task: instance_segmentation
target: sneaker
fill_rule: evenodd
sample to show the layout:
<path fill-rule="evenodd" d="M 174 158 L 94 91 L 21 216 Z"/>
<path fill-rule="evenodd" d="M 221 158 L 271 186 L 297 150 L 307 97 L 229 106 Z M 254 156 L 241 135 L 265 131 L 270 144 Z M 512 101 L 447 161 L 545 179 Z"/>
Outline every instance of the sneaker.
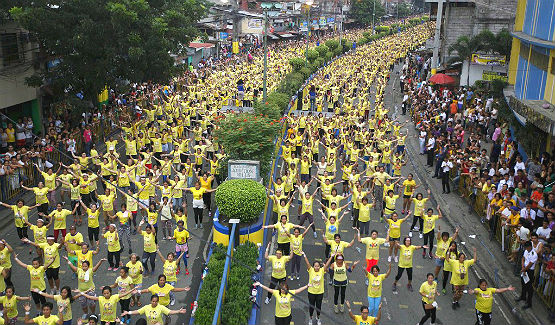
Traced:
<path fill-rule="evenodd" d="M 408 235 L 411 239 L 413 235 L 412 232 L 412 231 L 409 231 Z"/>
<path fill-rule="evenodd" d="M 170 305 L 173 306 L 175 303 L 175 299 L 171 299 L 170 301 Z"/>
<path fill-rule="evenodd" d="M 314 238 L 317 238 L 317 232 L 314 231 L 313 234 Z"/>
<path fill-rule="evenodd" d="M 340 307 L 340 312 L 343 313 L 345 309 L 344 308 L 344 304 L 341 304 Z"/>
<path fill-rule="evenodd" d="M 308 322 L 308 325 L 313 325 L 313 321 L 311 317 Z"/>
<path fill-rule="evenodd" d="M 388 262 L 391 262 L 392 258 L 391 256 L 388 256 Z"/>
<path fill-rule="evenodd" d="M 265 302 L 265 304 L 269 304 L 270 300 L 270 298 L 266 297 Z"/>
<path fill-rule="evenodd" d="M 81 318 L 84 320 L 86 320 L 88 316 L 87 314 L 83 314 Z"/>
<path fill-rule="evenodd" d="M 180 273 L 180 271 L 179 267 L 176 271 L 176 275 L 179 275 Z"/>
<path fill-rule="evenodd" d="M 299 280 L 300 278 L 298 274 L 296 276 L 296 280 Z"/>
<path fill-rule="evenodd" d="M 446 293 L 446 289 L 444 289 L 446 288 L 442 289 L 442 294 L 445 295 Z"/>
<path fill-rule="evenodd" d="M 397 291 L 397 286 L 394 282 L 392 285 L 392 291 L 395 291 L 393 292 Z"/>
<path fill-rule="evenodd" d="M 200 224 L 199 228 L 201 229 L 205 228 L 203 226 L 203 224 Z"/>
<path fill-rule="evenodd" d="M 133 249 L 129 248 L 128 252 L 131 256 L 132 252 L 132 250 Z"/>
<path fill-rule="evenodd" d="M 333 285 L 333 281 L 331 280 L 329 280 L 328 284 L 331 285 Z"/>
<path fill-rule="evenodd" d="M 407 289 L 411 292 L 413 292 L 413 288 L 411 284 L 407 284 Z"/>
<path fill-rule="evenodd" d="M 399 261 L 399 260 L 398 256 L 395 256 L 394 259 L 395 263 L 398 263 Z"/>
<path fill-rule="evenodd" d="M 290 281 L 294 280 L 294 276 L 290 275 L 289 278 L 289 280 L 292 280 Z"/>
<path fill-rule="evenodd" d="M 198 224 L 195 224 L 195 229 L 198 229 Z"/>
<path fill-rule="evenodd" d="M 426 257 L 426 255 L 424 251 L 422 254 L 422 258 L 425 259 Z"/>
<path fill-rule="evenodd" d="M 334 305 L 334 311 L 335 313 L 339 313 L 339 309 L 338 305 Z"/>
<path fill-rule="evenodd" d="M 350 218 L 350 221 L 353 221 L 354 219 L 354 217 L 352 215 Z"/>
<path fill-rule="evenodd" d="M 430 252 L 428 256 L 429 256 L 430 259 L 433 259 L 434 258 L 432 253 Z"/>
<path fill-rule="evenodd" d="M 189 271 L 186 267 L 185 272 L 186 273 L 184 274 L 189 275 Z"/>
<path fill-rule="evenodd" d="M 366 286 L 370 285 L 369 284 L 369 282 L 368 277 L 365 281 Z"/>
<path fill-rule="evenodd" d="M 113 271 L 116 272 L 118 271 L 118 268 L 113 268 Z"/>
<path fill-rule="evenodd" d="M 317 325 L 322 325 L 320 318 L 315 319 L 317 320 Z"/>
<path fill-rule="evenodd" d="M 419 238 L 422 239 L 423 238 L 423 234 L 421 233 L 419 233 Z"/>

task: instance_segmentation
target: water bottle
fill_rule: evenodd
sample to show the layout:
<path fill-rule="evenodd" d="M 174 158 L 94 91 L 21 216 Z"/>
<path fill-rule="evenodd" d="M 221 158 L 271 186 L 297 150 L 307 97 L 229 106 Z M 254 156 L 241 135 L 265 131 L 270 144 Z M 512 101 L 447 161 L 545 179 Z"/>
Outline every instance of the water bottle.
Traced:
<path fill-rule="evenodd" d="M 198 307 L 197 301 L 195 299 L 194 303 L 190 304 L 192 305 L 191 311 L 191 315 L 194 316 Z"/>

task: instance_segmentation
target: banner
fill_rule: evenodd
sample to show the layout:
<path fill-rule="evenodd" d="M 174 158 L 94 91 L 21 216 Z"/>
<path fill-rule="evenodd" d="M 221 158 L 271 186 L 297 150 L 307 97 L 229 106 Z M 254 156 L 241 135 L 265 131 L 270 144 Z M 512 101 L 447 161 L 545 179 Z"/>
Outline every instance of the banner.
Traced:
<path fill-rule="evenodd" d="M 483 54 L 473 53 L 471 59 L 472 63 L 484 65 L 505 65 L 506 63 L 506 57 L 501 55 L 489 54 Z"/>
<path fill-rule="evenodd" d="M 483 71 L 482 74 L 482 79 L 488 81 L 497 80 L 501 80 L 507 82 L 508 82 L 508 77 L 506 73 L 491 71 Z"/>
<path fill-rule="evenodd" d="M 252 18 L 248 20 L 248 28 L 251 29 L 262 29 L 263 25 L 263 19 L 257 18 Z"/>
<path fill-rule="evenodd" d="M 220 32 L 220 39 L 223 39 L 224 40 L 228 38 L 229 36 L 230 35 L 226 32 Z"/>
<path fill-rule="evenodd" d="M 327 17 L 322 17 L 324 16 L 320 17 L 319 21 L 319 25 L 321 26 L 325 26 L 327 21 L 326 18 Z"/>
<path fill-rule="evenodd" d="M 238 54 L 239 52 L 239 46 L 237 41 L 233 41 L 235 42 L 232 42 L 232 51 L 234 54 Z"/>

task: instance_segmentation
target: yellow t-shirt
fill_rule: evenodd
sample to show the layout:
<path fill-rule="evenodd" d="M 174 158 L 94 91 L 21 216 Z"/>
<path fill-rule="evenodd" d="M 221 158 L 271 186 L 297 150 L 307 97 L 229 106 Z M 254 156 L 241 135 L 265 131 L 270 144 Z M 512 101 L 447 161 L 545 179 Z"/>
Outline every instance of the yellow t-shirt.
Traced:
<path fill-rule="evenodd" d="M 366 259 L 379 259 L 379 246 L 385 243 L 386 242 L 385 238 L 378 238 L 374 239 L 371 237 L 366 237 L 361 239 L 361 242 L 366 245 Z"/>
<path fill-rule="evenodd" d="M 335 233 L 336 235 L 339 231 L 339 222 L 336 220 L 334 224 L 331 224 L 328 220 L 326 223 L 325 234 L 326 238 L 328 241 L 333 240 Z"/>
<path fill-rule="evenodd" d="M 80 244 L 84 242 L 83 239 L 83 235 L 77 231 L 75 235 L 70 235 L 72 234 L 68 232 L 65 237 L 64 239 L 67 244 L 68 242 L 68 255 L 77 256 L 71 254 L 70 251 L 74 251 L 76 252 L 80 250 L 81 249 L 81 245 Z M 76 243 L 71 243 L 69 242 L 73 241 Z"/>
<path fill-rule="evenodd" d="M 347 268 L 345 263 L 344 263 L 340 266 L 339 267 L 336 263 L 332 263 L 334 264 L 334 271 L 333 280 L 342 282 L 347 280 Z"/>
<path fill-rule="evenodd" d="M 170 302 L 169 294 L 173 289 L 174 287 L 167 283 L 162 287 L 161 287 L 157 284 L 151 285 L 148 289 L 151 294 L 157 294 L 159 297 L 159 304 L 163 306 L 168 306 Z"/>
<path fill-rule="evenodd" d="M 98 215 L 99 217 L 100 210 L 97 209 L 93 214 L 93 211 L 91 209 L 87 208 L 87 215 L 88 227 L 93 228 L 98 228 L 99 226 Z"/>
<path fill-rule="evenodd" d="M 406 245 L 401 245 L 400 248 L 400 257 L 398 266 L 402 268 L 412 268 L 413 264 L 413 258 L 412 260 L 414 249 L 415 251 L 416 247 L 417 246 L 411 245 L 407 247 Z"/>
<path fill-rule="evenodd" d="M 371 205 L 370 203 L 366 204 L 367 205 L 361 203 L 359 206 L 359 219 L 358 217 L 359 222 L 366 222 L 370 221 L 371 212 L 371 208 L 375 205 L 372 203 Z"/>
<path fill-rule="evenodd" d="M 376 298 L 381 297 L 382 293 L 382 283 L 385 278 L 386 278 L 385 274 L 379 274 L 378 276 L 374 276 L 372 273 L 368 272 L 367 275 L 369 285 L 368 283 L 367 293 L 368 297 Z"/>
<path fill-rule="evenodd" d="M 279 290 L 273 291 L 273 295 L 276 299 L 275 312 L 275 316 L 278 317 L 287 317 L 291 315 L 291 301 L 292 295 L 288 293 L 284 295 L 280 294 Z"/>
<path fill-rule="evenodd" d="M 44 265 L 48 265 L 50 262 L 54 260 L 53 264 L 49 267 L 52 268 L 59 268 L 60 266 L 60 261 L 59 252 L 58 252 L 61 245 L 59 243 L 55 243 L 51 245 L 47 243 L 43 243 L 38 245 L 43 250 L 45 258 L 44 263 Z"/>
<path fill-rule="evenodd" d="M 127 299 L 131 297 L 131 292 L 128 291 L 131 291 L 133 289 L 134 285 L 132 278 L 128 275 L 125 279 L 120 276 L 118 276 L 115 282 L 117 284 L 119 295 L 126 291 L 129 292 L 128 294 L 123 296 L 120 296 L 120 299 Z"/>
<path fill-rule="evenodd" d="M 474 294 L 476 298 L 476 302 L 475 306 L 476 310 L 477 310 L 483 313 L 491 313 L 492 309 L 493 297 L 493 293 L 494 293 L 498 290 L 495 288 L 491 288 L 491 287 L 484 290 L 483 290 L 479 288 L 475 288 L 474 290 Z"/>
<path fill-rule="evenodd" d="M 88 261 L 90 267 L 93 267 L 93 252 L 89 250 L 85 253 L 82 252 L 82 249 L 78 249 L 80 250 L 75 251 L 78 259 L 78 263 L 77 267 L 80 269 L 82 267 L 82 263 L 85 261 Z"/>
<path fill-rule="evenodd" d="M 49 174 L 45 172 L 41 172 L 41 176 L 42 175 L 44 179 L 44 183 L 45 187 L 50 188 L 56 188 L 56 179 L 57 175 L 54 173 L 53 172 L 50 176 Z"/>
<path fill-rule="evenodd" d="M 17 227 L 24 227 L 25 225 L 24 221 L 28 221 L 28 215 L 29 207 L 24 205 L 20 208 L 16 205 L 12 205 L 11 207 L 14 213 L 15 225 Z"/>
<path fill-rule="evenodd" d="M 8 319 L 16 318 L 18 314 L 17 305 L 17 296 L 13 294 L 12 298 L 7 298 L 9 297 L 5 296 L 0 297 L 0 302 L 3 306 L 4 310 L 3 309 L 4 314 L 7 314 Z"/>
<path fill-rule="evenodd" d="M 163 268 L 163 272 L 166 277 L 166 281 L 171 282 L 176 282 L 177 280 L 176 272 L 177 270 L 177 265 L 176 261 L 169 262 L 167 259 L 164 263 Z"/>
<path fill-rule="evenodd" d="M 395 205 L 397 198 L 398 200 L 399 195 L 393 195 L 392 197 L 388 196 L 385 196 L 384 199 L 385 206 L 384 211 L 385 214 L 393 214 L 391 213 L 395 212 Z"/>
<path fill-rule="evenodd" d="M 156 246 L 154 234 L 152 231 L 150 234 L 145 231 L 141 231 L 141 235 L 143 236 L 144 244 L 144 251 L 150 253 L 156 252 Z"/>
<path fill-rule="evenodd" d="M 469 259 L 471 260 L 466 260 L 461 263 L 457 260 L 449 260 L 449 264 L 451 265 L 451 270 L 452 274 L 450 283 L 454 285 L 468 285 L 468 271 L 470 266 L 474 264 L 474 259 Z M 465 276 L 461 279 L 461 275 Z"/>
<path fill-rule="evenodd" d="M 134 285 L 142 284 L 142 280 L 143 280 L 142 276 L 143 266 L 141 262 L 139 261 L 133 264 L 132 261 L 128 261 L 126 265 L 129 269 L 129 275 L 132 279 Z"/>
<path fill-rule="evenodd" d="M 67 228 L 66 221 L 67 216 L 71 215 L 72 211 L 65 209 L 63 209 L 60 211 L 56 209 L 52 211 L 49 215 L 53 219 L 54 223 L 54 229 L 65 229 Z"/>
<path fill-rule="evenodd" d="M 435 227 L 435 223 L 439 218 L 439 216 L 437 215 L 433 215 L 429 216 L 426 214 L 427 215 L 422 215 L 423 221 L 423 232 L 424 234 L 428 233 L 434 229 Z"/>
<path fill-rule="evenodd" d="M 290 242 L 290 238 L 286 235 L 290 233 L 290 232 L 293 227 L 294 229 L 294 225 L 291 223 L 287 222 L 284 226 L 282 223 L 278 223 L 274 224 L 274 228 L 277 229 L 278 235 L 278 243 L 286 243 Z"/>
<path fill-rule="evenodd" d="M 49 189 L 48 187 L 39 188 L 37 187 L 32 188 L 32 189 L 36 196 L 36 204 L 48 204 L 49 202 L 47 196 Z"/>
<path fill-rule="evenodd" d="M 34 236 L 34 240 L 36 244 L 46 243 L 46 236 L 47 230 L 48 230 L 46 226 L 39 227 L 35 225 L 33 225 L 29 228 L 33 231 Z"/>
<path fill-rule="evenodd" d="M 282 279 L 286 277 L 286 263 L 290 260 L 289 256 L 282 256 L 282 257 L 278 259 L 275 255 L 272 255 L 268 257 L 268 261 L 272 264 L 272 272 L 271 276 L 277 279 Z"/>
<path fill-rule="evenodd" d="M 120 298 L 118 294 L 114 294 L 107 299 L 102 295 L 98 297 L 98 301 L 100 309 L 100 320 L 104 322 L 115 322 L 117 315 L 117 303 L 119 302 Z"/>
<path fill-rule="evenodd" d="M 375 317 L 369 316 L 368 315 L 366 320 L 363 320 L 361 315 L 355 315 L 355 321 L 354 319 L 355 325 L 371 325 L 375 324 Z"/>
<path fill-rule="evenodd" d="M 317 273 L 312 267 L 308 270 L 309 276 L 309 282 L 312 286 L 308 288 L 308 292 L 312 294 L 319 294 L 324 293 L 325 286 L 324 285 L 324 277 L 325 271 L 323 267 L 320 268 Z"/>
<path fill-rule="evenodd" d="M 170 311 L 168 308 L 159 304 L 154 308 L 149 304 L 148 304 L 139 309 L 138 310 L 139 314 L 144 315 L 145 315 L 146 321 L 147 321 L 147 325 L 162 324 L 164 322 L 162 316 L 164 315 L 168 315 Z"/>
<path fill-rule="evenodd" d="M 297 237 L 293 235 L 293 236 L 290 237 L 290 246 L 293 253 L 299 256 L 301 256 L 302 249 L 303 243 L 303 239 L 302 235 L 300 235 Z"/>
<path fill-rule="evenodd" d="M 424 198 L 420 200 L 413 198 L 414 206 L 414 211 L 413 215 L 416 216 L 422 216 L 424 211 L 425 205 L 428 199 L 429 198 Z"/>
<path fill-rule="evenodd" d="M 83 292 L 88 292 L 86 291 L 93 290 L 94 292 L 95 286 L 93 280 L 93 273 L 92 266 L 87 270 L 88 274 L 88 277 L 86 277 L 86 272 L 81 268 L 79 268 L 77 273 L 78 277 L 78 289 Z"/>
<path fill-rule="evenodd" d="M 98 199 L 102 202 L 102 209 L 107 212 L 113 211 L 113 204 L 115 197 L 115 196 L 113 193 L 109 195 L 98 195 Z"/>
<path fill-rule="evenodd" d="M 387 223 L 389 224 L 389 232 L 390 238 L 396 238 L 396 239 L 400 238 L 401 232 L 401 225 L 404 221 L 404 219 L 399 219 L 395 221 L 392 219 L 387 219 Z"/>
<path fill-rule="evenodd" d="M 338 243 L 335 242 L 335 239 L 334 241 L 328 242 L 331 248 L 331 253 L 333 254 L 337 254 L 341 253 L 342 254 L 345 248 L 347 248 L 349 245 L 350 244 L 344 241 L 341 241 Z"/>
<path fill-rule="evenodd" d="M 0 266 L 6 268 L 4 269 L 8 269 L 12 267 L 11 258 L 11 253 L 6 246 L 2 250 L 0 250 Z"/>
<path fill-rule="evenodd" d="M 437 242 L 435 255 L 439 257 L 440 258 L 445 257 L 445 254 L 451 244 L 452 238 L 450 238 L 446 241 L 443 241 L 443 239 L 441 237 Z"/>
<path fill-rule="evenodd" d="M 410 182 L 407 178 L 407 180 L 403 181 L 402 186 L 403 184 L 404 188 L 403 194 L 405 195 L 409 195 L 409 196 L 413 194 L 416 183 L 414 180 L 410 180 Z"/>
<path fill-rule="evenodd" d="M 65 308 L 64 309 L 62 313 L 62 319 L 63 321 L 67 321 L 72 320 L 72 314 L 71 303 L 69 298 L 64 299 L 63 300 L 61 295 L 55 295 L 54 298 L 58 306 L 62 306 Z"/>
<path fill-rule="evenodd" d="M 59 320 L 59 317 L 56 315 L 50 315 L 47 319 L 45 316 L 41 315 L 32 319 L 35 324 L 42 325 L 56 325 Z"/>
<path fill-rule="evenodd" d="M 191 191 L 193 195 L 193 199 L 198 200 L 202 200 L 202 197 L 205 192 L 206 192 L 206 188 L 204 188 L 202 187 L 197 190 L 195 187 L 191 187 L 190 186 L 189 191 Z"/>
<path fill-rule="evenodd" d="M 108 251 L 111 252 L 116 252 L 120 250 L 121 248 L 117 231 L 112 232 L 108 231 L 102 236 L 107 239 L 108 247 Z"/>
<path fill-rule="evenodd" d="M 437 282 L 433 281 L 431 285 L 426 281 L 421 284 L 419 292 L 425 295 L 430 297 L 435 296 L 437 288 Z M 422 296 L 422 301 L 427 304 L 432 304 L 435 299 Z"/>
<path fill-rule="evenodd" d="M 31 284 L 30 282 L 30 289 L 37 289 L 43 292 L 46 288 L 44 277 L 45 270 L 44 266 L 39 266 L 36 270 L 33 266 L 29 265 L 28 264 L 27 269 L 29 271 Z"/>
<path fill-rule="evenodd" d="M 180 245 L 184 244 L 187 242 L 189 235 L 189 233 L 187 229 L 185 228 L 181 231 L 177 228 L 175 229 L 174 230 L 174 236 L 176 240 L 176 243 Z"/>

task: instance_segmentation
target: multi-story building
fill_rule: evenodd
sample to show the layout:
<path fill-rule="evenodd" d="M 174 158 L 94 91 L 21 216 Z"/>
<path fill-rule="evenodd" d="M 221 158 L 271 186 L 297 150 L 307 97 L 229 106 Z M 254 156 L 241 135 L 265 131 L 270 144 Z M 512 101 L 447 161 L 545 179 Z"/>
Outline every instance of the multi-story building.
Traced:
<path fill-rule="evenodd" d="M 555 2 L 551 0 L 518 0 L 514 29 L 512 33 L 513 38 L 509 69 L 509 86 L 505 90 L 505 95 L 511 108 L 521 123 L 531 123 L 541 130 L 542 134 L 538 134 L 539 142 L 538 151 L 554 152 L 555 142 L 551 140 L 555 134 Z"/>
<path fill-rule="evenodd" d="M 40 90 L 37 88 L 30 87 L 25 84 L 25 79 L 29 77 L 39 68 L 36 64 L 36 57 L 39 51 L 37 43 L 32 41 L 30 34 L 19 26 L 14 21 L 8 20 L 0 20 L 0 112 L 17 121 L 19 117 L 27 116 L 32 117 L 36 132 L 40 130 L 42 125 L 41 116 Z M 2 115 L 2 124 L 7 124 L 6 119 Z"/>
<path fill-rule="evenodd" d="M 489 30 L 496 33 L 503 29 L 512 30 L 515 16 L 515 11 L 517 0 L 425 0 L 430 4 L 432 21 L 437 15 L 438 5 L 443 4 L 443 9 L 441 31 L 441 42 L 439 55 L 439 59 L 441 64 L 447 63 L 455 54 L 448 51 L 450 45 L 454 44 L 460 36 L 473 36 L 478 34 L 484 30 Z"/>

